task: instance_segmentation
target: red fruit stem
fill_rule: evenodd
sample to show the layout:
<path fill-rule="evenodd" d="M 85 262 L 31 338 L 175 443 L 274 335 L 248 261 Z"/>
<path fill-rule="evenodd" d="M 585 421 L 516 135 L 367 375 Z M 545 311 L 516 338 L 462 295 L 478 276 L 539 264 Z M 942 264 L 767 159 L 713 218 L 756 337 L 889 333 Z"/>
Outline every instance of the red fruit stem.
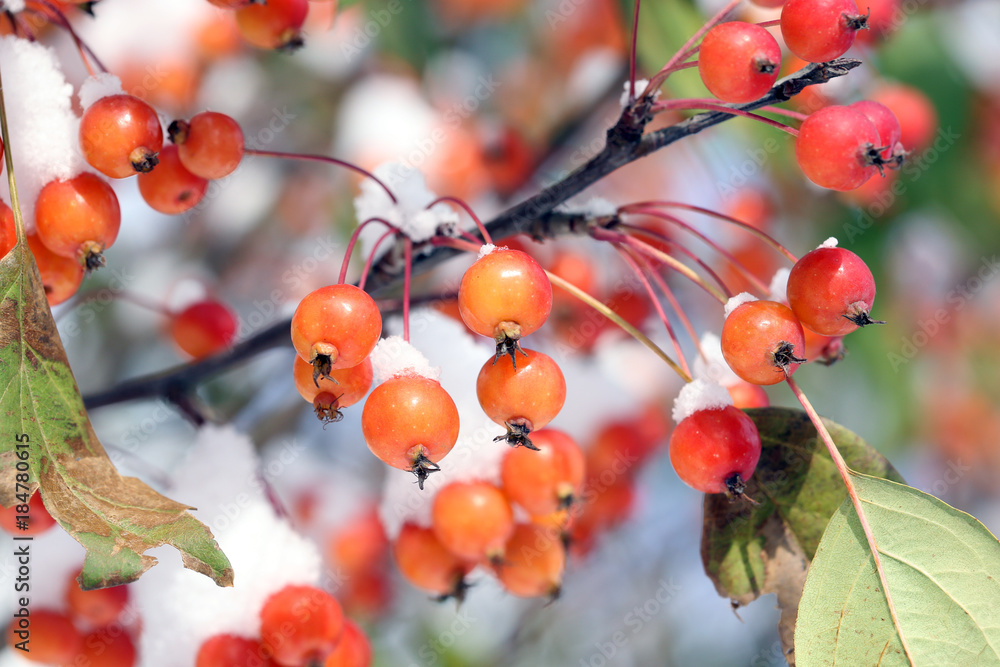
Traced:
<path fill-rule="evenodd" d="M 679 202 L 659 200 L 651 200 L 625 205 L 619 209 L 623 212 L 631 212 L 635 209 L 645 209 L 651 207 L 678 208 L 706 215 L 729 223 L 742 228 L 755 235 L 790 260 L 793 264 L 798 261 L 797 257 L 776 240 L 765 232 L 749 224 L 727 215 L 701 207 Z"/>
<path fill-rule="evenodd" d="M 636 79 L 637 43 L 637 34 L 641 0 L 635 0 L 632 25 L 629 64 L 629 94 L 628 99 L 629 103 L 635 100 L 636 93 L 635 86 Z"/>
<path fill-rule="evenodd" d="M 113 299 L 119 299 L 167 317 L 171 317 L 176 314 L 161 303 L 152 301 L 140 295 L 124 291 L 113 292 Z M 54 319 L 58 321 L 83 304 L 105 296 L 108 291 L 107 289 L 95 289 L 77 294 L 67 308 L 63 309 Z"/>
<path fill-rule="evenodd" d="M 732 297 L 732 291 L 712 268 L 690 250 L 664 234 L 626 223 L 622 223 L 618 226 L 634 232 L 641 233 L 654 238 L 661 242 L 669 245 L 682 253 L 693 261 L 709 275 L 727 297 Z M 646 245 L 652 246 L 641 239 L 635 239 Z"/>
<path fill-rule="evenodd" d="M 780 25 L 781 21 L 779 17 L 779 19 L 774 19 L 763 21 L 757 22 L 756 25 L 766 28 Z"/>
<path fill-rule="evenodd" d="M 360 233 L 364 227 L 373 222 L 378 222 L 384 224 L 392 231 L 400 233 L 399 229 L 384 219 L 375 217 L 364 221 L 355 229 L 350 238 L 347 245 L 338 281 L 338 285 L 345 283 L 350 260 L 352 256 L 355 244 L 357 243 Z"/>
<path fill-rule="evenodd" d="M 667 299 L 671 306 L 677 314 L 691 339 L 699 355 L 704 359 L 706 359 L 704 352 L 700 345 L 700 341 L 690 321 L 685 312 L 664 279 L 656 270 L 650 260 L 641 254 L 637 254 L 636 259 L 639 261 Z"/>
<path fill-rule="evenodd" d="M 383 234 L 376 242 L 373 246 L 364 266 L 363 270 L 358 282 L 358 288 L 364 290 L 365 284 L 372 267 L 377 250 L 383 241 L 390 236 L 399 233 L 393 229 L 390 229 Z"/>
<path fill-rule="evenodd" d="M 654 209 L 639 209 L 633 212 L 653 216 L 675 224 L 690 232 L 728 260 L 733 267 L 739 272 L 757 289 L 764 295 L 770 295 L 770 289 L 741 262 L 731 253 L 723 248 L 692 226 L 670 214 Z M 643 233 L 654 234 L 639 227 L 628 226 L 630 228 Z"/>
<path fill-rule="evenodd" d="M 478 253 L 480 251 L 479 238 L 472 242 L 465 241 L 451 237 L 439 236 L 431 237 L 430 243 L 435 246 L 448 247 L 464 252 Z"/>
<path fill-rule="evenodd" d="M 769 105 L 768 106 L 760 107 L 760 111 L 782 115 L 799 121 L 804 121 L 809 115 L 792 110 Z"/>
<path fill-rule="evenodd" d="M 372 173 L 359 166 L 349 162 L 327 156 L 311 154 L 294 153 L 253 149 L 246 146 L 244 149 L 244 154 L 278 158 L 320 162 L 328 164 L 332 164 L 344 167 L 371 179 L 383 188 L 394 204 L 399 202 L 387 185 Z"/>
<path fill-rule="evenodd" d="M 688 52 L 696 45 L 706 32 L 724 19 L 742 0 L 732 0 L 712 17 L 696 32 L 685 43 L 667 62 L 661 70 L 652 77 L 641 97 L 653 94 L 659 88 L 675 67 L 679 63 L 689 57 Z"/>
<path fill-rule="evenodd" d="M 798 130 L 790 127 L 776 120 L 765 117 L 755 113 L 743 110 L 721 103 L 717 100 L 706 98 L 687 98 L 683 99 L 663 101 L 654 103 L 651 109 L 652 113 L 670 110 L 700 110 L 704 109 L 717 111 L 756 120 L 787 133 L 794 137 L 798 137 Z"/>
<path fill-rule="evenodd" d="M 652 285 L 639 265 L 633 257 L 630 250 L 626 249 L 620 242 L 613 245 L 645 288 L 650 300 L 666 330 L 676 353 L 678 362 L 684 371 L 690 376 L 691 372 L 673 328 Z"/>
<path fill-rule="evenodd" d="M 73 40 L 81 56 L 82 60 L 90 75 L 94 77 L 94 72 L 90 64 L 90 60 L 98 67 L 100 71 L 106 73 L 107 69 L 89 46 L 80 38 L 63 12 L 56 6 L 46 0 L 28 0 L 25 6 L 37 5 L 52 13 L 56 19 L 56 24 L 66 30 Z M 43 12 L 35 11 L 35 13 L 50 18 Z"/>
<path fill-rule="evenodd" d="M 459 236 L 468 241 L 478 246 L 482 241 L 468 231 L 464 230 L 459 230 Z"/>
<path fill-rule="evenodd" d="M 827 448 L 834 463 L 843 480 L 862 527 L 877 570 L 893 622 L 907 657 L 911 665 L 915 664 L 901 628 L 880 557 L 880 553 L 860 499 L 850 477 L 851 473 L 822 420 L 805 395 L 791 377 L 786 378 L 787 383 L 809 417 Z"/>
<path fill-rule="evenodd" d="M 403 298 L 402 308 L 403 326 L 403 333 L 404 341 L 409 342 L 410 338 L 409 333 L 409 329 L 410 297 L 412 277 L 413 241 L 408 237 L 404 237 L 404 261 Z"/>
<path fill-rule="evenodd" d="M 441 196 L 436 199 L 427 206 L 428 209 L 441 202 L 446 202 L 453 203 L 463 208 L 473 220 L 482 235 L 484 241 L 489 244 L 493 244 L 491 236 L 489 232 L 481 220 L 467 203 L 457 197 L 449 196 Z"/>
<path fill-rule="evenodd" d="M 621 243 L 630 246 L 670 267 L 687 278 L 724 304 L 728 299 L 722 291 L 705 281 L 689 267 L 670 255 L 652 246 L 621 232 L 604 229 L 596 228 L 590 232 L 593 238 L 614 243 Z"/>

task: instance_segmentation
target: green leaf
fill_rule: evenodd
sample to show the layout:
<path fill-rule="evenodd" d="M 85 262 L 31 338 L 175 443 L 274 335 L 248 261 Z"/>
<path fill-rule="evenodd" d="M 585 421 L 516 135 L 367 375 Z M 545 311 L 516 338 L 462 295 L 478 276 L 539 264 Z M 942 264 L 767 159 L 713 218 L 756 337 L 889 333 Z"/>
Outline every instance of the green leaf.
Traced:
<path fill-rule="evenodd" d="M 163 544 L 171 544 L 181 552 L 184 566 L 210 576 L 220 586 L 232 586 L 233 569 L 207 528 L 186 511 L 191 508 L 160 495 L 138 479 L 119 476 L 93 431 L 59 337 L 34 260 L 24 244 L 19 244 L 0 261 L 0 418 L 5 426 L 0 449 L 0 503 L 7 507 L 15 504 L 17 492 L 32 493 L 39 485 L 46 510 L 88 550 L 79 583 L 86 589 L 117 585 L 134 581 L 157 561 L 143 552 Z"/>
<path fill-rule="evenodd" d="M 705 495 L 701 552 L 704 567 L 720 595 L 744 605 L 767 593 L 776 593 L 783 612 L 779 630 L 786 650 L 791 650 L 796 610 L 807 570 L 830 518 L 848 495 L 829 454 L 807 415 L 799 410 L 780 408 L 746 410 L 757 426 L 762 442 L 762 453 L 756 471 L 748 483 L 746 494 L 759 504 L 755 505 L 742 501 L 730 502 L 721 494 Z M 889 462 L 854 433 L 832 422 L 824 422 L 849 466 L 868 473 L 903 481 Z"/>
<path fill-rule="evenodd" d="M 943 665 L 1000 665 L 1000 543 L 978 520 L 915 488 L 860 474 L 851 475 L 874 535 L 902 631 L 915 664 L 922 666 Z M 838 661 L 852 664 L 909 665 L 890 614 L 868 545 L 852 503 L 846 500 L 831 520 L 817 551 L 803 592 L 795 639 L 798 665 L 831 665 Z"/>

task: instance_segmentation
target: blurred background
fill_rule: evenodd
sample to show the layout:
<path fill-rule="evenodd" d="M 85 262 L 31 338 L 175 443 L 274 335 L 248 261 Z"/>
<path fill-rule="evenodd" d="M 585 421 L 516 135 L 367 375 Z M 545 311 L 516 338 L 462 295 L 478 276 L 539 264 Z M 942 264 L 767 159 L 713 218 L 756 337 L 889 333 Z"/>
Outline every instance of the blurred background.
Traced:
<path fill-rule="evenodd" d="M 865 62 L 849 76 L 808 90 L 786 106 L 801 111 L 867 98 L 882 101 L 898 115 L 911 159 L 903 169 L 846 194 L 808 185 L 796 165 L 790 136 L 738 118 L 628 165 L 569 202 L 568 209 L 657 199 L 680 201 L 735 216 L 767 231 L 800 256 L 832 235 L 871 266 L 879 287 L 873 315 L 888 322 L 846 337 L 847 357 L 830 367 L 809 363 L 796 376 L 820 413 L 857 433 L 889 458 L 910 484 L 978 517 L 994 534 L 1000 532 L 1000 280 L 1000 4 L 990 1 L 876 0 L 870 6 L 874 26 L 847 54 Z M 665 454 L 671 402 L 681 382 L 646 349 L 607 327 L 563 293 L 557 293 L 553 317 L 532 343 L 558 360 L 569 383 L 566 406 L 553 423 L 593 452 L 635 445 L 648 453 L 642 465 L 604 491 L 576 528 L 561 598 L 552 603 L 512 598 L 482 574 L 463 605 L 434 602 L 401 579 L 384 544 L 366 567 L 350 571 L 338 546 L 350 529 L 366 523 L 397 476 L 368 453 L 360 432 L 360 405 L 346 410 L 344 421 L 322 428 L 291 382 L 292 347 L 283 344 L 204 382 L 197 395 L 211 416 L 248 434 L 263 458 L 263 474 L 298 530 L 315 540 L 329 571 L 347 571 L 335 594 L 372 637 L 377 665 L 515 666 L 782 665 L 773 596 L 735 612 L 702 571 L 699 552 L 702 496 L 678 481 Z M 74 26 L 128 91 L 150 101 L 168 122 L 210 108 L 238 119 L 250 146 L 263 150 L 327 153 L 372 169 L 390 159 L 423 172 L 432 191 L 464 198 L 484 220 L 568 174 L 602 149 L 605 131 L 618 117 L 627 67 L 631 5 L 612 0 L 370 0 L 310 3 L 302 48 L 290 54 L 245 45 L 231 15 L 202 0 L 100 0 L 92 18 L 68 6 Z M 121 236 L 107 255 L 108 267 L 87 278 L 79 297 L 53 309 L 83 395 L 188 361 L 165 335 L 165 316 L 134 304 L 129 295 L 173 309 L 209 294 L 227 303 L 237 315 L 239 342 L 288 317 L 305 294 L 336 281 L 347 239 L 357 223 L 352 204 L 360 183 L 352 173 L 321 165 L 249 156 L 234 175 L 212 183 L 203 203 L 183 216 L 161 216 L 144 205 L 133 180 L 114 183 L 124 210 Z M 195 444 L 194 428 L 166 402 L 142 400 L 92 410 L 96 431 L 121 471 L 168 490 L 171 476 Z M 520 236 L 512 241 L 559 275 L 585 287 L 666 345 L 661 325 L 613 251 L 591 238 L 568 238 L 538 243 Z M 466 336 L 447 301 L 419 314 L 413 342 L 443 371 L 443 383 L 456 398 L 471 396 L 477 366 L 490 355 L 490 345 Z M 637 38 L 640 76 L 652 75 L 722 2 L 659 0 L 643 5 Z M 687 220 L 750 266 L 766 284 L 785 260 L 746 234 L 702 216 Z M 698 332 L 719 332 L 723 313 L 703 292 L 667 276 Z M 46 536 L 36 542 L 36 572 L 70 570 L 74 545 L 64 536 Z M 460 257 L 415 282 L 415 295 L 446 292 L 472 260 Z M 87 74 L 65 33 L 41 35 L 58 50 L 67 78 L 78 87 Z M 676 235 L 741 292 L 743 279 L 704 243 Z M 670 77 L 663 97 L 707 97 L 695 70 Z M 755 22 L 777 17 L 779 10 L 742 5 L 736 15 Z M 796 405 L 787 387 L 767 388 L 772 405 Z M 179 568 L 178 558 L 164 553 L 161 568 Z M 349 275 L 356 277 L 365 258 L 357 251 Z M 790 72 L 804 64 L 788 56 L 783 66 Z M 695 348 L 680 335 L 690 359 Z"/>

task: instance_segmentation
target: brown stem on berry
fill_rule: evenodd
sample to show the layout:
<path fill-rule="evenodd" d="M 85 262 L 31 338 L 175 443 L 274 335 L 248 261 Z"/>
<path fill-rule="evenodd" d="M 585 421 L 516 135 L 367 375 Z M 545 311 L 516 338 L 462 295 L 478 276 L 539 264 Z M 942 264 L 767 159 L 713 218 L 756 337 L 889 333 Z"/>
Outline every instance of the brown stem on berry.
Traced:
<path fill-rule="evenodd" d="M 730 502 L 735 502 L 738 500 L 742 500 L 754 505 L 759 505 L 759 503 L 745 494 L 746 482 L 738 472 L 735 472 L 725 479 L 726 490 L 725 495 Z"/>
<path fill-rule="evenodd" d="M 323 342 L 318 342 L 311 347 L 312 357 L 310 362 L 313 366 L 313 379 L 318 388 L 318 378 L 322 378 L 334 381 L 336 384 L 336 380 L 330 376 L 334 364 L 339 357 L 339 352 L 336 347 L 331 344 Z"/>
<path fill-rule="evenodd" d="M 859 327 L 863 327 L 872 324 L 886 324 L 886 321 L 875 320 L 870 317 L 870 312 L 866 303 L 862 301 L 858 301 L 849 306 L 843 317 L 847 319 Z"/>
<path fill-rule="evenodd" d="M 424 452 L 421 446 L 420 450 L 415 458 L 410 470 L 417 478 L 418 489 L 423 490 L 425 481 L 431 473 L 440 471 L 440 467 L 429 459 Z"/>
<path fill-rule="evenodd" d="M 343 414 L 339 407 L 339 397 L 329 392 L 322 392 L 315 397 L 313 403 L 314 407 L 314 411 L 318 419 L 325 425 L 338 422 L 343 419 Z"/>
<path fill-rule="evenodd" d="M 528 357 L 527 353 L 522 349 L 519 343 L 521 336 L 521 328 L 518 323 L 509 321 L 503 321 L 496 326 L 494 333 L 494 338 L 496 342 L 496 352 L 493 365 L 501 358 L 506 355 L 510 357 L 514 370 L 516 370 L 516 353 L 520 352 L 523 356 Z"/>
<path fill-rule="evenodd" d="M 304 46 L 304 41 L 302 35 L 296 30 L 291 29 L 282 36 L 281 43 L 275 50 L 285 53 L 292 53 Z"/>
<path fill-rule="evenodd" d="M 180 145 L 186 142 L 190 131 L 190 125 L 187 121 L 178 119 L 171 122 L 166 130 L 169 138 L 172 143 Z"/>
<path fill-rule="evenodd" d="M 847 28 L 856 31 L 864 29 L 865 30 L 870 29 L 868 24 L 870 13 L 870 8 L 865 15 L 854 15 L 842 14 Z"/>
<path fill-rule="evenodd" d="M 531 422 L 523 418 L 517 418 L 510 421 L 505 422 L 507 433 L 494 438 L 494 442 L 504 441 L 512 447 L 523 446 L 530 450 L 539 451 L 539 448 L 533 444 L 529 437 L 530 432 L 533 430 Z"/>
<path fill-rule="evenodd" d="M 786 379 L 789 375 L 789 368 L 791 364 L 799 364 L 806 363 L 806 359 L 795 356 L 794 351 L 794 344 L 781 340 L 773 353 L 773 365 L 784 373 Z"/>
<path fill-rule="evenodd" d="M 770 74 L 776 71 L 779 64 L 774 62 L 770 58 L 763 56 L 756 56 L 753 61 L 753 67 L 758 73 L 765 74 Z"/>
<path fill-rule="evenodd" d="M 821 351 L 821 357 L 812 360 L 825 366 L 830 366 L 839 361 L 845 358 L 848 350 L 843 342 L 843 337 L 835 337 L 827 343 Z"/>
<path fill-rule="evenodd" d="M 566 510 L 572 507 L 573 505 L 578 499 L 571 486 L 564 483 L 561 488 L 557 488 L 558 510 Z"/>
<path fill-rule="evenodd" d="M 453 588 L 448 592 L 432 598 L 435 602 L 442 603 L 450 599 L 455 599 L 458 605 L 461 605 L 465 599 L 466 592 L 471 588 L 472 584 L 468 583 L 464 575 L 460 575 L 455 583 Z"/>
<path fill-rule="evenodd" d="M 134 170 L 139 173 L 146 173 L 152 170 L 159 162 L 158 153 L 150 150 L 145 147 L 140 147 L 135 149 L 130 153 L 129 160 Z"/>
<path fill-rule="evenodd" d="M 97 242 L 91 241 L 82 243 L 78 251 L 78 255 L 81 263 L 88 274 L 106 265 L 106 261 L 103 255 L 104 245 Z"/>

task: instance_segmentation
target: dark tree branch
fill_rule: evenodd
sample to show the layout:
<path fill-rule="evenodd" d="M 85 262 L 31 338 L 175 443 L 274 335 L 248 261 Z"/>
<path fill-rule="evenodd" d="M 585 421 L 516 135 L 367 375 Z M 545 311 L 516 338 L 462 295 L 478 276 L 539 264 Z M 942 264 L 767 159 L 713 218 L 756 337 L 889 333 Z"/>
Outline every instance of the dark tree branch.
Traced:
<path fill-rule="evenodd" d="M 620 119 L 607 133 L 608 139 L 603 150 L 562 180 L 500 214 L 486 225 L 495 241 L 521 233 L 529 234 L 539 240 L 570 234 L 584 234 L 594 227 L 614 223 L 612 218 L 588 219 L 586 215 L 554 212 L 555 208 L 619 168 L 684 138 L 731 119 L 733 115 L 718 111 L 698 114 L 669 127 L 646 134 L 645 127 L 652 118 L 650 111 L 651 102 L 647 98 L 625 109 Z M 85 398 L 85 407 L 91 409 L 129 400 L 144 398 L 168 397 L 175 403 L 205 379 L 275 347 L 290 346 L 290 319 L 275 324 L 222 354 L 155 374 L 134 379 Z M 768 94 L 756 101 L 740 105 L 732 105 L 734 109 L 751 110 L 788 100 L 808 86 L 822 83 L 844 75 L 861 64 L 859 60 L 842 58 L 826 63 L 813 64 L 777 82 Z M 367 283 L 368 291 L 376 297 L 399 288 L 402 282 L 402 266 L 399 253 L 394 250 L 388 253 L 373 269 Z M 414 251 L 424 250 L 414 258 L 413 274 L 418 275 L 459 254 L 457 249 L 426 246 L 416 246 Z"/>

